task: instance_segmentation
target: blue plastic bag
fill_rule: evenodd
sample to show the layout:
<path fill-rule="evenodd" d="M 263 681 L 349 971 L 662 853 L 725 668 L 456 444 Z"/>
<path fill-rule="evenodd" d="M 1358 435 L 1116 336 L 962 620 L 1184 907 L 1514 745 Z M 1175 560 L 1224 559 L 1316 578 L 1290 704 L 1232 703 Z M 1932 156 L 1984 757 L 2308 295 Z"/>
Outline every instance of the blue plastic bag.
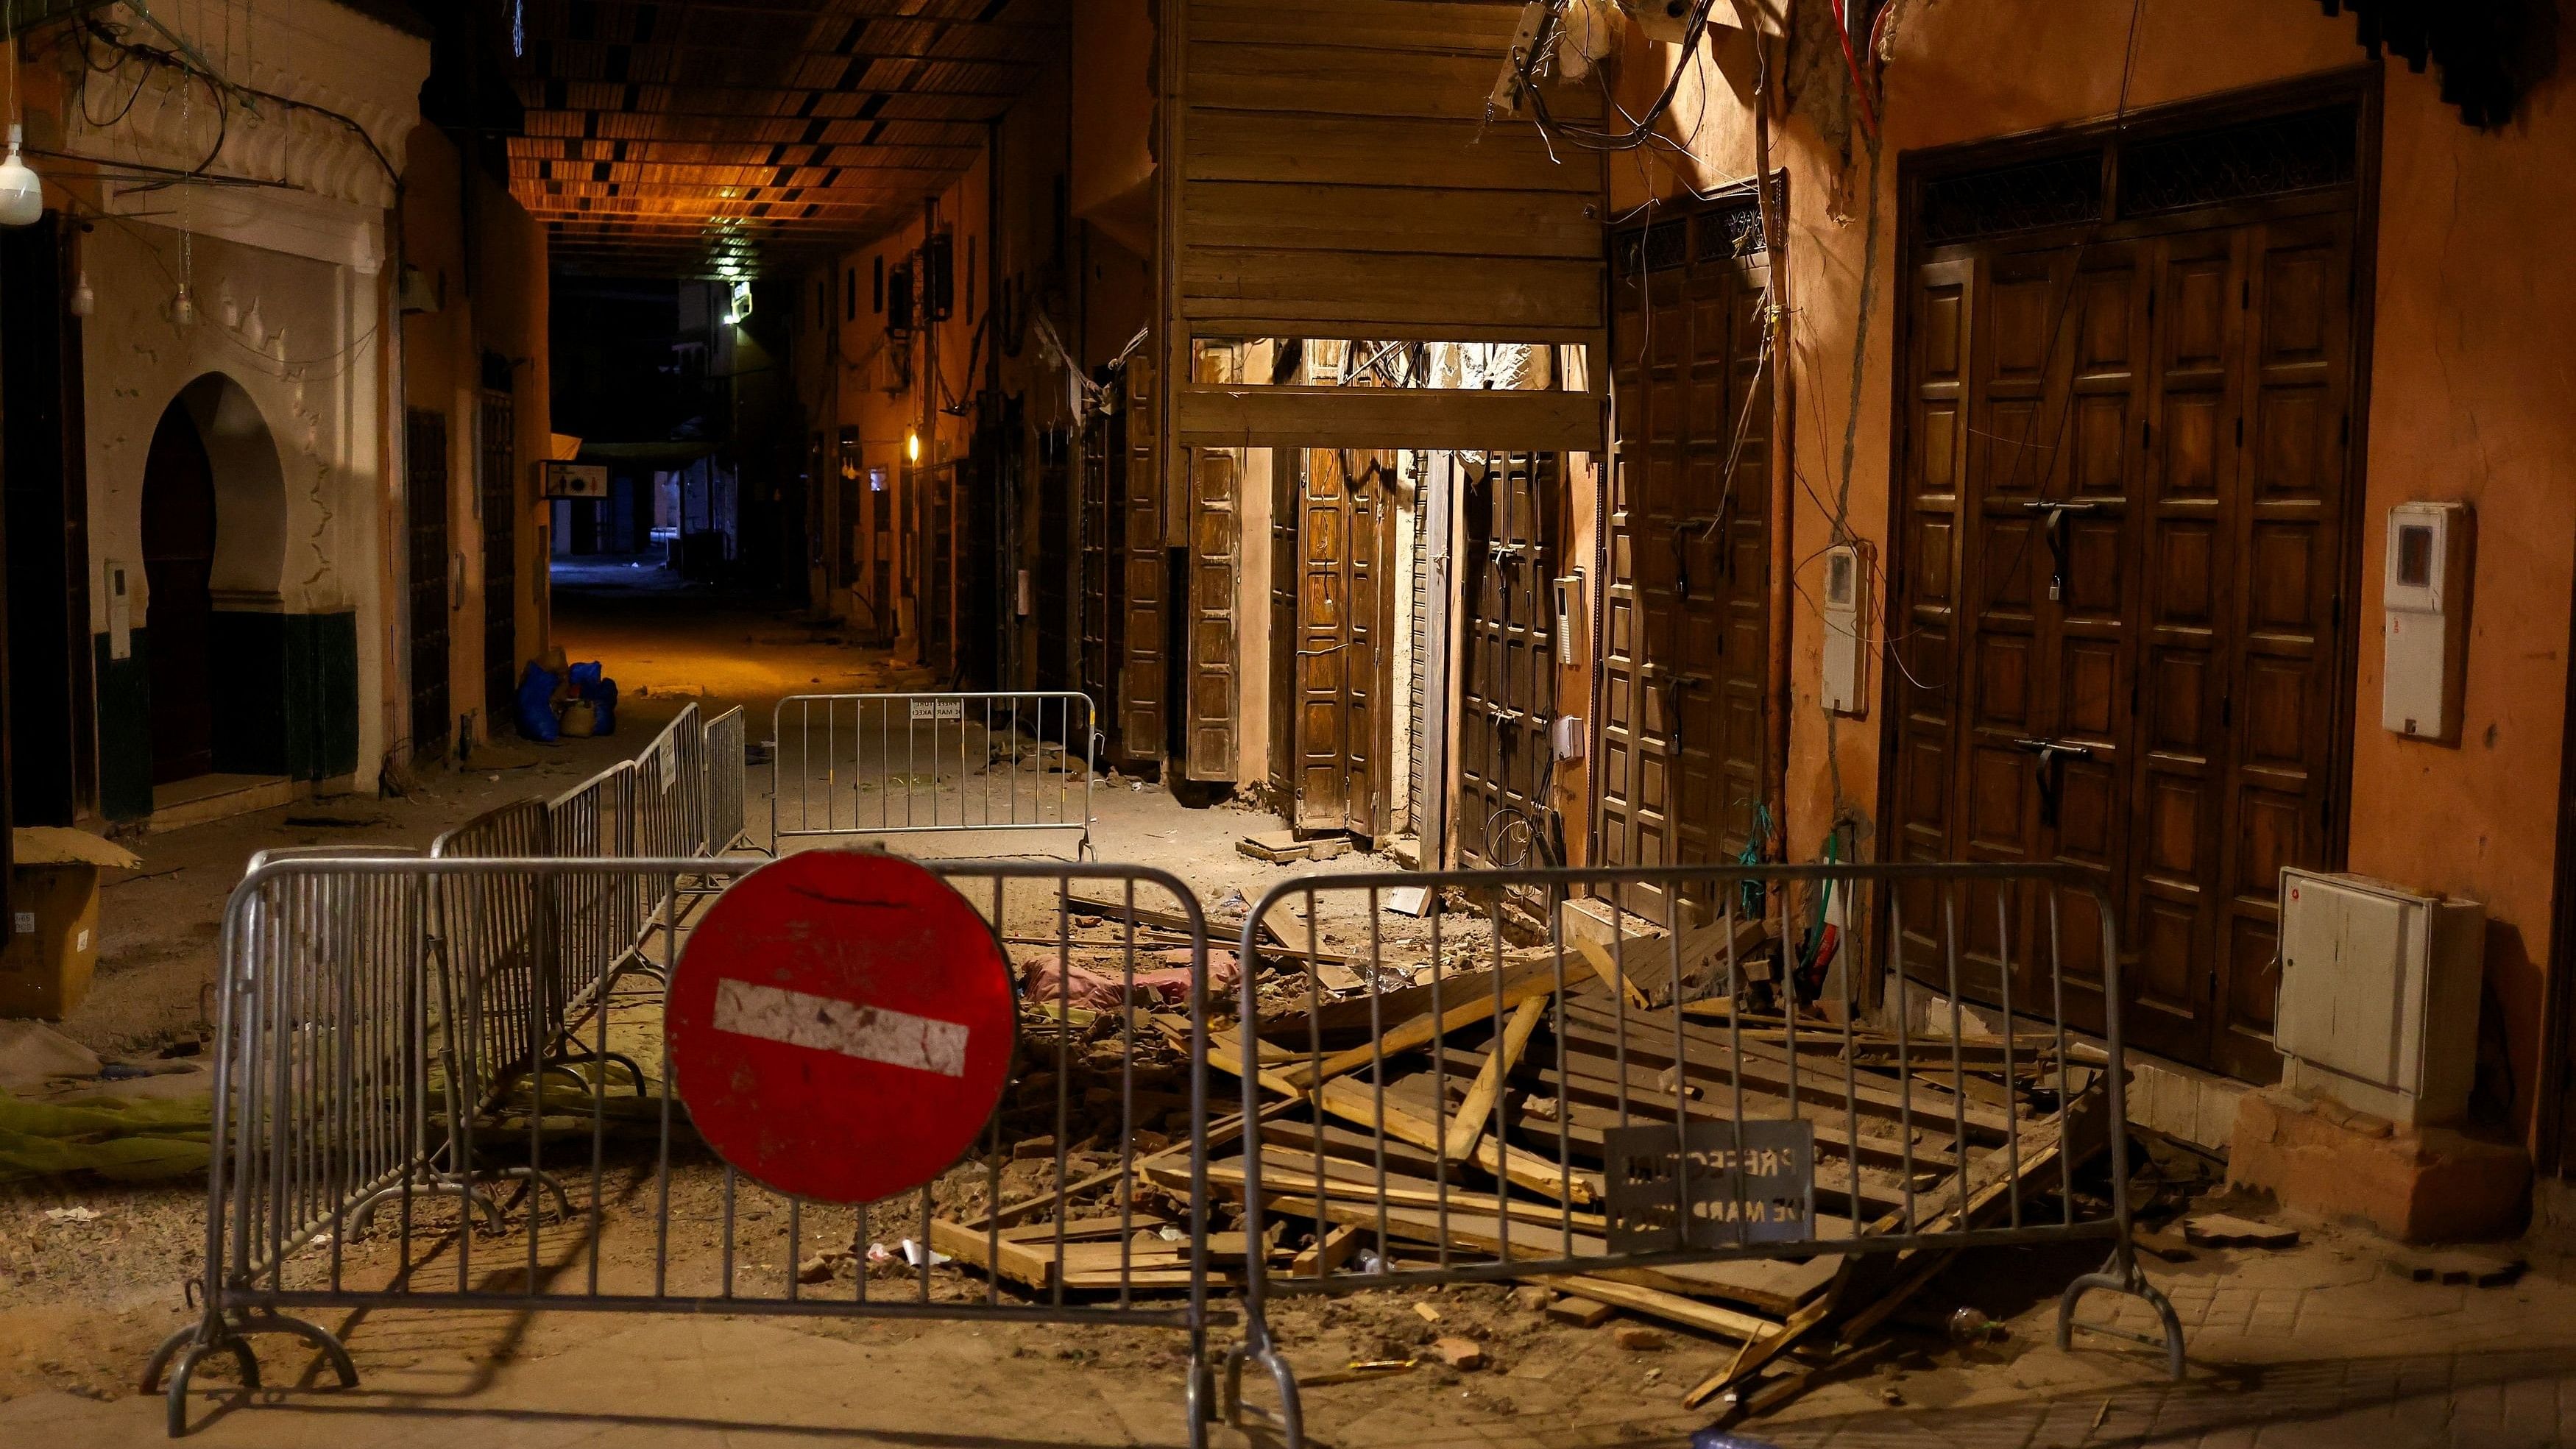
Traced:
<path fill-rule="evenodd" d="M 517 728 L 524 738 L 543 743 L 555 743 L 560 738 L 560 726 L 552 705 L 552 697 L 558 683 L 557 676 L 532 661 L 527 666 L 516 695 Z"/>
<path fill-rule="evenodd" d="M 604 676 L 601 662 L 572 663 L 569 672 L 570 681 L 578 697 L 593 706 L 596 720 L 595 734 L 600 735 L 614 734 L 618 690 L 615 681 Z"/>

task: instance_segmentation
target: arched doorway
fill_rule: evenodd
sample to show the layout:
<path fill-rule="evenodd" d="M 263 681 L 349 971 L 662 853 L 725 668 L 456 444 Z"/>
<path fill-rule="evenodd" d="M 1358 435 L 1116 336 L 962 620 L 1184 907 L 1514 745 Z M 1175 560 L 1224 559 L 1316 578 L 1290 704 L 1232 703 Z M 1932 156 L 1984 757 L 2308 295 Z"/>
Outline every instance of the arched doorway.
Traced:
<path fill-rule="evenodd" d="M 147 453 L 142 494 L 142 540 L 147 590 L 145 628 L 148 661 L 153 785 L 204 775 L 213 769 L 214 719 L 210 641 L 213 611 L 211 585 L 217 538 L 217 511 L 213 469 L 198 428 L 181 402 L 175 400 L 160 418 Z"/>

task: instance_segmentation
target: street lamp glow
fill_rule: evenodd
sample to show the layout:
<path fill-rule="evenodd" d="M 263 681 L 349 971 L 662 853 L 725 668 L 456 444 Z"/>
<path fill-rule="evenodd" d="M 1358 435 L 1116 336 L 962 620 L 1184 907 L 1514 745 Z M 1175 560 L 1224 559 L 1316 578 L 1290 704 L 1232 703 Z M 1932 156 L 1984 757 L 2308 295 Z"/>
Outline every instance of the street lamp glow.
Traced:
<path fill-rule="evenodd" d="M 906 455 L 909 462 L 918 463 L 921 456 L 921 445 L 918 431 L 908 429 L 905 444 Z"/>

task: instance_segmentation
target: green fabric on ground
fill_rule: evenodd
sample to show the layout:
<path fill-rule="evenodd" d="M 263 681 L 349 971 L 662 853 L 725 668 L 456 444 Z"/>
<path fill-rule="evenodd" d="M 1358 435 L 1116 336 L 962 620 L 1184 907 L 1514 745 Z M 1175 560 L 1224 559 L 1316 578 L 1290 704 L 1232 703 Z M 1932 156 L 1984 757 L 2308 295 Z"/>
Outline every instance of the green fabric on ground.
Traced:
<path fill-rule="evenodd" d="M 210 1159 L 211 1102 L 204 1100 L 99 1100 L 70 1105 L 29 1102 L 0 1092 L 0 1183 L 86 1172 L 114 1181 L 153 1181 L 203 1172 Z"/>

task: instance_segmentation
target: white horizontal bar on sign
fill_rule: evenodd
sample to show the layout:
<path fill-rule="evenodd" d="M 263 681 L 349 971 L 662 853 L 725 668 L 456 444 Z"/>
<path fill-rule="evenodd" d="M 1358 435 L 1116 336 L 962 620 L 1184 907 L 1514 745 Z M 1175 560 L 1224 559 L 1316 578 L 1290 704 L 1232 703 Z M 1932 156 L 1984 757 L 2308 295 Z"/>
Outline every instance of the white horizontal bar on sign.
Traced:
<path fill-rule="evenodd" d="M 951 1077 L 963 1076 L 969 1029 L 963 1025 L 727 977 L 719 981 L 712 1025 L 718 1030 Z"/>
<path fill-rule="evenodd" d="M 1197 446 L 1282 446 L 1445 449 L 1540 449 L 1598 452 L 1603 442 L 1602 400 L 1592 394 L 1560 391 L 1192 385 L 1177 394 L 1178 430 L 1184 443 Z"/>

